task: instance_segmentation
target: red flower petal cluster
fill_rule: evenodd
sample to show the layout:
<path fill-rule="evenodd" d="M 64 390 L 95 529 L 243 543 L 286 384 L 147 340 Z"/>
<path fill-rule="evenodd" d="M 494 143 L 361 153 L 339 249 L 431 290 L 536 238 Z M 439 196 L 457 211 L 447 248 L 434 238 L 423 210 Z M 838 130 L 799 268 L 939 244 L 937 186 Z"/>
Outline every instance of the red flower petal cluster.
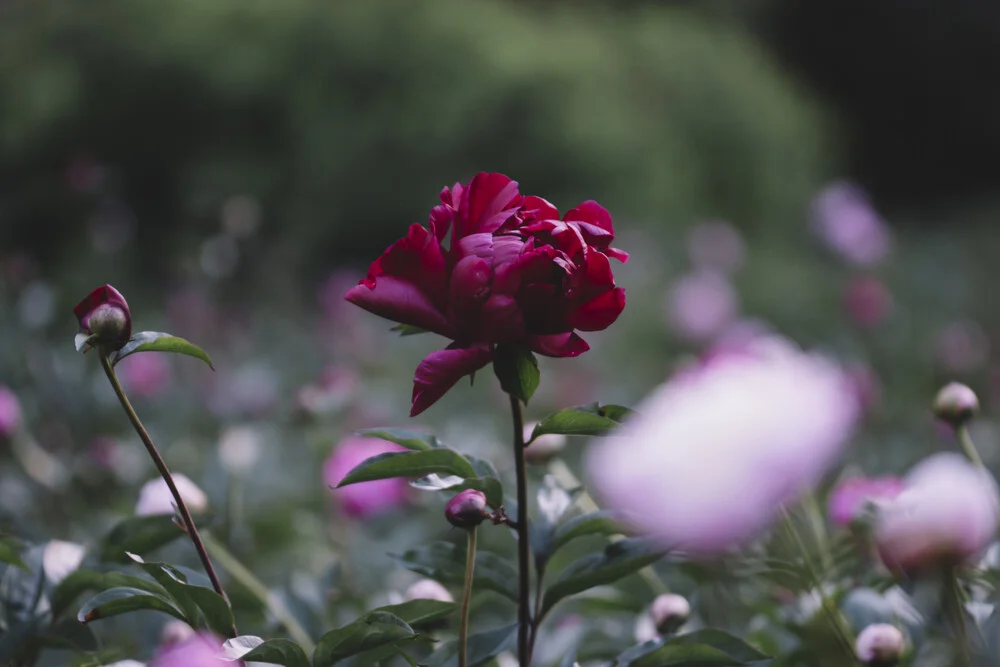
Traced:
<path fill-rule="evenodd" d="M 576 357 L 590 348 L 576 332 L 603 330 L 615 321 L 625 306 L 625 290 L 616 287 L 609 258 L 626 261 L 628 254 L 609 246 L 615 237 L 610 213 L 594 201 L 584 202 L 561 217 L 556 207 L 541 197 L 520 195 L 517 183 L 499 173 L 479 173 L 467 184 L 441 190 L 441 204 L 431 210 L 428 229 L 414 222 L 405 238 L 392 245 L 369 269 L 367 277 L 346 293 L 347 300 L 377 315 L 443 335 L 455 342 L 425 358 L 416 371 L 411 416 L 418 414 L 438 400 L 458 380 L 492 362 L 496 343 L 520 346 L 546 356 Z"/>

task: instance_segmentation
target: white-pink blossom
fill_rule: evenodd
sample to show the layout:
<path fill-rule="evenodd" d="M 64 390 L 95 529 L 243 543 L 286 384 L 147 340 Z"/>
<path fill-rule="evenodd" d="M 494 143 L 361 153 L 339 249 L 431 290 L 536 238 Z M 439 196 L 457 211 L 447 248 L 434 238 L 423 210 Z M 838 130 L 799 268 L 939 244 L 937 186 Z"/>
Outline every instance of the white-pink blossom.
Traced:
<path fill-rule="evenodd" d="M 158 477 L 146 483 L 141 489 L 134 513 L 141 516 L 163 514 L 173 514 L 175 502 L 169 488 L 162 478 Z M 185 475 L 178 473 L 171 474 L 175 485 L 188 510 L 192 513 L 202 513 L 208 509 L 208 499 L 205 493 L 192 481 Z"/>
<path fill-rule="evenodd" d="M 622 512 L 636 529 L 657 539 L 665 547 L 708 556 L 748 542 L 769 526 L 783 504 L 796 500 L 802 492 L 817 482 L 841 452 L 858 417 L 858 403 L 842 368 L 823 356 L 803 353 L 786 341 L 773 337 L 757 339 L 743 350 L 719 353 L 697 367 L 685 370 L 654 391 L 637 408 L 638 413 L 614 437 L 594 446 L 588 453 L 587 463 L 594 490 L 607 506 Z"/>

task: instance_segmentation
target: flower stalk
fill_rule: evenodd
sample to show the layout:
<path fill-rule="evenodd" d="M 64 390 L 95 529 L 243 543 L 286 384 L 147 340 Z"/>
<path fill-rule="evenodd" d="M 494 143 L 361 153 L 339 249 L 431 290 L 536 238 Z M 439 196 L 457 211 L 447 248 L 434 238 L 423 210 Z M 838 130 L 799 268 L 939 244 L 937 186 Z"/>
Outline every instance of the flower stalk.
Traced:
<path fill-rule="evenodd" d="M 517 504 L 518 508 L 517 524 L 518 568 L 519 573 L 518 598 L 518 659 L 521 667 L 530 667 L 529 627 L 531 623 L 530 602 L 530 550 L 528 524 L 527 476 L 525 457 L 524 430 L 522 407 L 518 398 L 510 394 L 510 401 L 513 425 Z"/>
<path fill-rule="evenodd" d="M 467 667 L 467 643 L 469 623 L 469 611 L 474 574 L 477 538 L 477 526 L 472 526 L 466 530 L 468 535 L 465 574 L 460 611 L 459 644 L 459 667 Z"/>
<path fill-rule="evenodd" d="M 130 422 L 146 448 L 149 455 L 171 493 L 184 525 L 185 530 L 190 538 L 215 591 L 223 598 L 228 600 L 195 524 L 167 466 L 140 420 L 123 389 L 106 350 L 98 347 L 98 355 L 103 369 Z M 234 626 L 233 630 L 234 636 L 238 634 Z"/>

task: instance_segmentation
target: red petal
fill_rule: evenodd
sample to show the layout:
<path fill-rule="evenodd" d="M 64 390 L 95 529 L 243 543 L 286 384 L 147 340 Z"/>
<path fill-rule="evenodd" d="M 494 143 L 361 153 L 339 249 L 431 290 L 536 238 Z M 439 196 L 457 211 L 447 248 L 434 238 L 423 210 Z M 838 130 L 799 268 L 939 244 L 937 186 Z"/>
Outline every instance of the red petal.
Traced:
<path fill-rule="evenodd" d="M 605 329 L 616 320 L 624 308 L 626 300 L 624 288 L 616 288 L 605 293 L 584 304 L 573 312 L 570 317 L 570 322 L 574 328 L 584 331 L 597 331 Z"/>
<path fill-rule="evenodd" d="M 131 318 L 129 306 L 121 293 L 109 283 L 94 290 L 85 298 L 74 307 L 73 312 L 78 319 L 82 329 L 87 330 L 88 321 L 91 313 L 100 306 L 106 304 L 119 308 L 125 313 L 127 334 L 123 337 L 127 340 L 131 335 Z"/>
<path fill-rule="evenodd" d="M 575 333 L 571 332 L 562 334 L 530 337 L 528 343 L 531 350 L 543 355 L 553 357 L 576 357 L 590 349 L 589 344 Z"/>
<path fill-rule="evenodd" d="M 588 200 L 568 212 L 564 217 L 564 221 L 578 221 L 592 225 L 609 234 L 613 239 L 614 232 L 612 218 L 610 214 L 603 206 L 592 200 Z M 605 235 L 595 231 L 595 233 L 603 236 Z"/>
<path fill-rule="evenodd" d="M 483 345 L 466 348 L 450 348 L 429 354 L 416 369 L 412 397 L 411 417 L 418 415 L 436 402 L 462 377 L 482 368 L 493 360 L 493 350 L 488 346 Z"/>
<path fill-rule="evenodd" d="M 501 226 L 515 212 L 511 207 L 519 198 L 517 182 L 502 174 L 482 172 L 476 175 L 467 188 L 460 212 L 460 225 L 455 226 L 459 238 L 475 232 L 487 232 L 491 233 Z"/>
<path fill-rule="evenodd" d="M 380 276 L 373 288 L 363 283 L 349 290 L 345 296 L 347 300 L 374 314 L 393 321 L 413 325 L 449 337 L 453 337 L 453 330 L 443 313 L 413 284 L 390 276 Z"/>

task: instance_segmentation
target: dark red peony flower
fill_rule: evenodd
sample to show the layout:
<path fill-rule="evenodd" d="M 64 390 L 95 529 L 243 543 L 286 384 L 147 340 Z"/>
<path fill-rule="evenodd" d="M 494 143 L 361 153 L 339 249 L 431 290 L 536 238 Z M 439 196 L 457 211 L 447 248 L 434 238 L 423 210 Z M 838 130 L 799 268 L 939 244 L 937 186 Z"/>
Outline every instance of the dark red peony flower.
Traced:
<path fill-rule="evenodd" d="M 109 350 L 118 350 L 130 339 L 132 326 L 129 306 L 120 292 L 110 285 L 105 285 L 94 290 L 84 299 L 74 307 L 74 313 L 78 319 L 82 331 L 88 335 L 97 336 L 93 343 Z"/>
<path fill-rule="evenodd" d="M 496 343 L 520 346 L 546 356 L 574 357 L 590 348 L 575 331 L 601 331 L 615 321 L 625 306 L 625 290 L 616 287 L 609 257 L 625 262 L 629 255 L 610 246 L 615 236 L 610 213 L 594 201 L 586 201 L 560 218 L 557 208 L 541 197 L 520 195 L 516 182 L 499 173 L 480 173 L 466 186 L 459 184 L 441 191 L 441 203 L 430 211 L 429 230 L 414 222 L 405 238 L 397 242 L 372 264 L 365 279 L 346 293 L 347 300 L 377 315 L 440 334 L 455 341 L 445 349 L 428 355 L 416 370 L 411 417 L 423 411 L 447 392 L 459 379 L 491 363 Z"/>

